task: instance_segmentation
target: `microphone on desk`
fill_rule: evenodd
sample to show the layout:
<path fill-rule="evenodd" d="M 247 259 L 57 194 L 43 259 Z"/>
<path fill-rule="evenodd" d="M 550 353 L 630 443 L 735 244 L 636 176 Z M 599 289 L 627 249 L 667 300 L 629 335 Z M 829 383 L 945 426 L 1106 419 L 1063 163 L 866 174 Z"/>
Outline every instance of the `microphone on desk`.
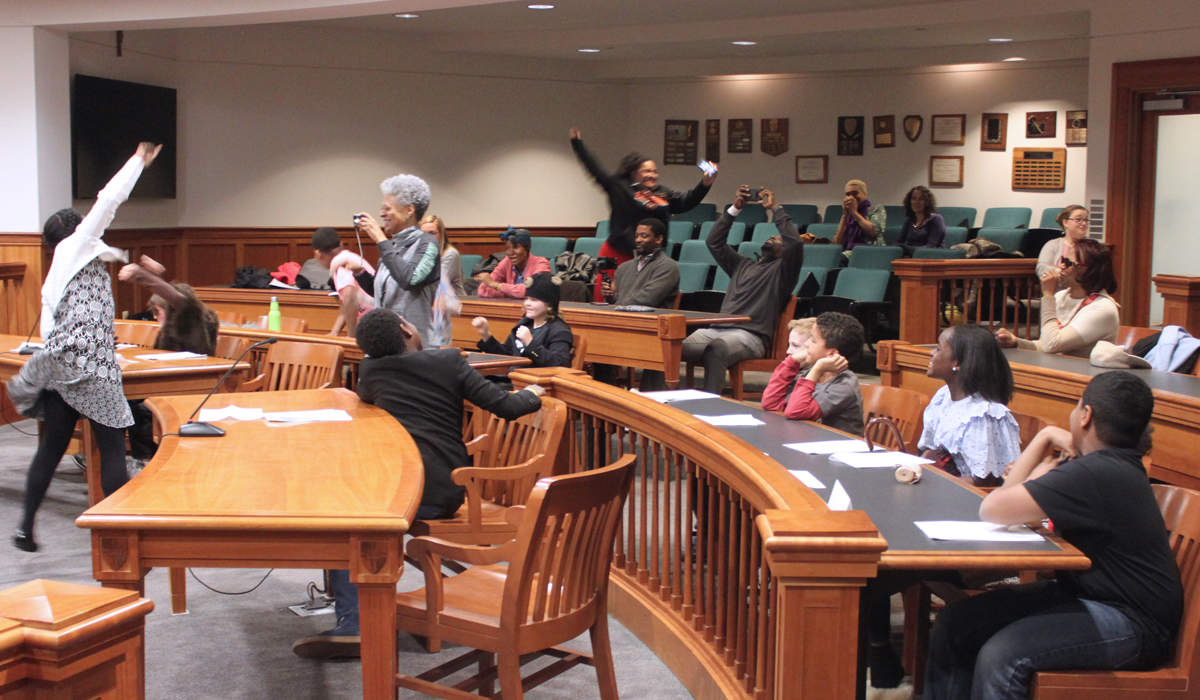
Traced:
<path fill-rule="evenodd" d="M 239 362 L 254 348 L 278 342 L 278 338 L 272 337 L 253 344 L 243 351 L 196 408 L 187 421 L 178 431 L 179 437 L 220 437 L 226 434 L 225 430 L 209 423 L 192 420 L 199 412 L 206 402 L 225 381 Z"/>

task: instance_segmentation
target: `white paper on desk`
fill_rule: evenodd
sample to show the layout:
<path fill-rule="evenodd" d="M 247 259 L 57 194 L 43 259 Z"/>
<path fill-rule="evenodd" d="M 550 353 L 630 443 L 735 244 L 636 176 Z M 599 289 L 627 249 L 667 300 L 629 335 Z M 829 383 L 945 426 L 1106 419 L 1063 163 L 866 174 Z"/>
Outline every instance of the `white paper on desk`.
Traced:
<path fill-rule="evenodd" d="M 294 290 L 299 290 L 299 286 L 291 285 L 276 279 L 272 279 L 268 286 Z"/>
<path fill-rule="evenodd" d="M 240 407 L 232 405 L 221 408 L 202 408 L 199 415 L 200 422 L 214 422 L 229 419 L 241 421 L 257 420 L 263 418 L 263 409 L 255 407 Z"/>
<path fill-rule="evenodd" d="M 835 481 L 827 505 L 830 510 L 839 511 L 846 511 L 851 509 L 851 501 L 849 495 L 839 481 Z"/>
<path fill-rule="evenodd" d="M 839 462 L 858 469 L 871 468 L 895 468 L 901 466 L 911 466 L 933 464 L 932 460 L 927 459 L 901 452 L 877 451 L 868 453 L 867 452 L 837 453 L 830 455 L 830 461 Z"/>
<path fill-rule="evenodd" d="M 822 489 L 826 488 L 824 484 L 810 472 L 806 470 L 789 470 L 790 473 L 801 481 L 805 485 L 811 489 Z"/>
<path fill-rule="evenodd" d="M 136 344 L 122 343 L 116 343 L 114 349 L 119 350 L 131 348 L 138 347 Z"/>
<path fill-rule="evenodd" d="M 1024 525 L 1019 525 L 1010 527 L 982 521 L 919 521 L 914 523 L 932 540 L 956 541 L 1016 542 L 1041 542 L 1044 538 Z"/>
<path fill-rule="evenodd" d="M 207 357 L 206 355 L 184 351 L 182 352 L 174 352 L 149 355 L 140 355 L 136 356 L 138 360 L 145 361 L 168 361 L 194 359 L 202 359 Z"/>
<path fill-rule="evenodd" d="M 784 444 L 784 446 L 810 455 L 829 455 L 837 453 L 849 453 L 868 452 L 866 441 L 853 439 L 835 440 Z"/>
<path fill-rule="evenodd" d="M 641 392 L 641 395 L 661 403 L 672 403 L 670 402 L 714 398 L 718 398 L 718 395 L 693 389 L 684 390 Z"/>
<path fill-rule="evenodd" d="M 749 414 L 729 414 L 715 416 L 695 415 L 695 417 L 717 427 L 739 427 L 764 425 L 764 423 L 753 416 Z"/>
<path fill-rule="evenodd" d="M 315 410 L 264 413 L 263 417 L 269 422 L 297 423 L 302 422 L 321 422 L 352 421 L 351 417 L 345 410 L 337 409 L 319 409 Z"/>

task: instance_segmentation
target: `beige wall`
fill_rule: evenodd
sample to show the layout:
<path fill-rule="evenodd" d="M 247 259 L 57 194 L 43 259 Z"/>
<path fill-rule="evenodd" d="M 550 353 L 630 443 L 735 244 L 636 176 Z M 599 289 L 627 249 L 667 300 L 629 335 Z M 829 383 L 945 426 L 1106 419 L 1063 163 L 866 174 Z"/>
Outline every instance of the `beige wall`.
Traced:
<path fill-rule="evenodd" d="M 1043 208 L 1077 201 L 1083 198 L 1087 158 L 1086 148 L 1068 148 L 1067 185 L 1064 193 L 1013 192 L 1011 188 L 1012 150 L 1016 146 L 1062 147 L 1064 111 L 1086 108 L 1086 64 L 1073 64 L 1011 69 L 992 66 L 968 70 L 917 70 L 882 74 L 748 79 L 633 86 L 631 97 L 631 145 L 661 155 L 664 119 L 723 119 L 721 173 L 716 198 L 723 204 L 731 201 L 733 191 L 740 182 L 777 188 L 783 201 L 824 205 L 839 202 L 843 184 L 852 177 L 865 180 L 873 203 L 899 205 L 905 192 L 915 184 L 927 185 L 930 155 L 960 155 L 964 157 L 964 188 L 933 190 L 941 205 L 977 207 L 981 221 L 984 208 L 998 206 L 1029 206 L 1037 219 Z M 755 124 L 755 153 L 727 154 L 726 119 L 789 117 L 790 151 L 775 158 L 759 152 L 759 122 Z M 836 156 L 837 117 L 895 114 L 898 144 L 891 148 L 873 148 L 870 128 L 865 135 L 864 156 Z M 960 147 L 930 145 L 932 114 L 967 114 L 966 143 Z M 1006 111 L 1009 115 L 1007 152 L 980 152 L 981 113 Z M 829 155 L 829 185 L 795 185 L 795 155 Z M 1056 139 L 1025 139 L 1024 124 L 1025 111 L 1059 111 Z M 915 144 L 902 135 L 902 119 L 912 113 L 924 117 L 924 131 Z M 693 166 L 668 166 L 664 178 L 681 186 L 697 172 Z"/>

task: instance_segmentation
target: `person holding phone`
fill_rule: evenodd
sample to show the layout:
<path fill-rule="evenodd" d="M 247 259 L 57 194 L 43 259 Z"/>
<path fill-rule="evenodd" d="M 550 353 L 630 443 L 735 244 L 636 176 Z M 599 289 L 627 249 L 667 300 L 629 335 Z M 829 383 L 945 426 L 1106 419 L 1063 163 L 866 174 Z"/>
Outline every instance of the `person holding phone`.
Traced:
<path fill-rule="evenodd" d="M 849 257 L 853 248 L 862 245 L 884 245 L 883 233 L 886 226 L 886 209 L 881 205 L 873 206 L 867 198 L 867 187 L 863 180 L 849 180 L 845 187 L 845 194 L 842 204 L 842 217 L 833 243 L 842 246 L 845 255 Z"/>
<path fill-rule="evenodd" d="M 595 181 L 607 194 L 610 206 L 609 237 L 599 250 L 599 257 L 616 258 L 618 265 L 634 258 L 636 225 L 647 218 L 655 218 L 666 224 L 672 215 L 693 209 L 704 200 L 716 178 L 718 166 L 710 163 L 711 173 L 706 172 L 697 186 L 688 192 L 673 191 L 660 184 L 657 163 L 637 152 L 632 152 L 623 158 L 615 172 L 608 173 L 583 143 L 580 130 L 572 126 L 570 133 L 572 147 L 578 159 Z M 595 302 L 603 301 L 602 292 L 598 287 L 595 293 Z M 605 278 L 611 280 L 614 272 L 604 271 Z"/>

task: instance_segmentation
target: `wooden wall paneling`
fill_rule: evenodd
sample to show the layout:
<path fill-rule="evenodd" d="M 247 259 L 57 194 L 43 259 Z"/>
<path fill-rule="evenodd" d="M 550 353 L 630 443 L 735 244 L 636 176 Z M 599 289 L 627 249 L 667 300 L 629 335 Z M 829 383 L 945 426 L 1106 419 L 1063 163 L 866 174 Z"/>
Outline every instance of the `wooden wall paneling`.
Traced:
<path fill-rule="evenodd" d="M 193 287 L 206 286 L 227 286 L 233 283 L 234 272 L 238 266 L 236 262 L 236 244 L 230 243 L 215 244 L 192 241 L 188 245 L 188 277 L 184 280 Z"/>
<path fill-rule="evenodd" d="M 44 252 L 42 247 L 40 234 L 0 233 L 0 263 L 25 263 L 24 273 L 20 279 L 11 282 L 11 288 L 6 285 L 5 292 L 7 298 L 10 289 L 16 292 L 14 299 L 5 299 L 6 317 L 0 331 L 17 335 L 27 335 L 37 318 L 40 310 L 40 291 L 46 269 Z"/>
<path fill-rule="evenodd" d="M 281 265 L 287 262 L 292 261 L 302 264 L 304 260 L 295 260 L 291 253 L 295 247 L 287 242 L 257 243 L 247 242 L 240 244 L 241 252 L 239 266 L 250 265 L 266 269 L 273 272 Z"/>

